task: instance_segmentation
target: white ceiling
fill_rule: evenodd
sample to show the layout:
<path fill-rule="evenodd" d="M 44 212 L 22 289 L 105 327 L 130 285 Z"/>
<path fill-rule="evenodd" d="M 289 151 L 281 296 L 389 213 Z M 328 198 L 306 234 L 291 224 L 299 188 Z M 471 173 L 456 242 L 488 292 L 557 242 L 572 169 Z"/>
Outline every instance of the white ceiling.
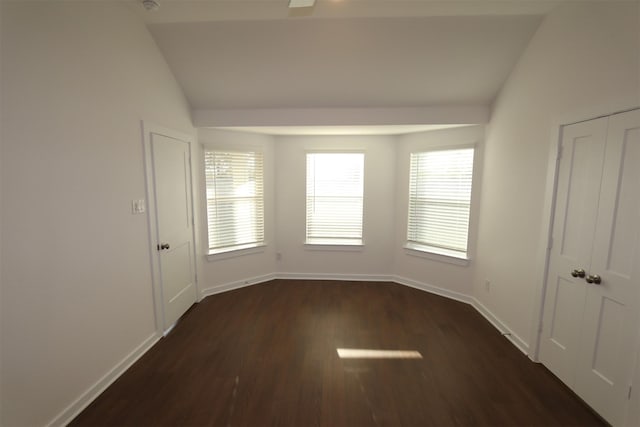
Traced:
<path fill-rule="evenodd" d="M 186 96 L 193 110 L 237 111 L 291 109 L 385 109 L 481 106 L 489 107 L 546 13 L 559 1 L 532 0 L 317 0 L 314 8 L 289 9 L 287 0 L 158 0 L 161 6 L 157 12 L 146 12 L 136 0 L 128 3 L 145 21 Z"/>
<path fill-rule="evenodd" d="M 474 105 L 491 103 L 538 25 L 539 16 L 490 16 L 472 17 L 449 17 L 397 18 L 301 19 L 150 24 L 150 30 L 194 109 L 295 108 L 412 107 L 439 105 Z"/>

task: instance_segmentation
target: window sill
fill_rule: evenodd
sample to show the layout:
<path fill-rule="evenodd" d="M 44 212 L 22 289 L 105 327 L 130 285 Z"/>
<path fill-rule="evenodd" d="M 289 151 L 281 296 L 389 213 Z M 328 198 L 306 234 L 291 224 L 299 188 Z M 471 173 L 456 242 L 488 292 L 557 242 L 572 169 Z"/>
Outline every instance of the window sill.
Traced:
<path fill-rule="evenodd" d="M 470 260 L 466 255 L 445 249 L 427 246 L 419 245 L 411 243 L 407 243 L 404 247 L 405 251 L 408 255 L 456 265 L 463 266 L 469 266 Z"/>
<path fill-rule="evenodd" d="M 211 262 L 234 258 L 254 254 L 261 253 L 265 251 L 267 246 L 266 243 L 256 244 L 244 245 L 237 247 L 227 249 L 223 250 L 214 250 L 209 252 L 207 256 L 207 261 Z"/>
<path fill-rule="evenodd" d="M 305 250 L 318 251 L 337 251 L 356 252 L 364 250 L 364 241 L 359 239 L 345 240 L 317 239 L 315 240 L 309 240 L 304 243 Z"/>

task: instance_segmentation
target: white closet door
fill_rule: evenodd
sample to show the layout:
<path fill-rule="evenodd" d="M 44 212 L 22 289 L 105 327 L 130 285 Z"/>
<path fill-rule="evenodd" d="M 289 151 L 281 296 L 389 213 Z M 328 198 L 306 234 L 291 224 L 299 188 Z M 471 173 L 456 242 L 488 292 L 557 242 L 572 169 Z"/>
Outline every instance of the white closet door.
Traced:
<path fill-rule="evenodd" d="M 638 309 L 640 281 L 640 109 L 630 112 L 612 116 L 609 121 L 606 153 L 599 201 L 593 199 L 592 203 L 599 205 L 590 267 L 587 274 L 601 276 L 601 283 L 586 284 L 587 288 L 581 345 L 577 361 L 576 392 L 612 425 L 622 424 L 630 384 L 638 326 Z"/>
<path fill-rule="evenodd" d="M 575 381 L 575 364 L 579 353 L 581 328 L 586 295 L 586 283 L 582 277 L 573 277 L 571 273 L 575 271 L 588 271 L 597 217 L 597 209 L 606 139 L 607 119 L 603 118 L 567 126 L 563 129 L 562 146 L 562 154 L 559 170 L 553 233 L 553 245 L 551 250 L 547 286 L 541 345 L 541 359 L 546 366 L 566 384 L 573 388 Z"/>

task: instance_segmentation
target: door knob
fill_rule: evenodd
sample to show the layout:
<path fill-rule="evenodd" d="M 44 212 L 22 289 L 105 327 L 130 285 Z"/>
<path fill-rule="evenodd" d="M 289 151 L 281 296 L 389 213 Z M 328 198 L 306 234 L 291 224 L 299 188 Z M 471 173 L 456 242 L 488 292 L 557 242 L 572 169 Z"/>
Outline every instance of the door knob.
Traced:
<path fill-rule="evenodd" d="M 156 246 L 158 250 L 163 250 L 170 249 L 170 247 L 169 243 L 162 243 Z"/>
<path fill-rule="evenodd" d="M 574 269 L 571 273 L 571 274 L 573 277 L 577 277 L 584 278 L 586 274 L 585 270 L 580 268 L 581 269 Z"/>
<path fill-rule="evenodd" d="M 585 279 L 587 283 L 591 283 L 599 285 L 602 281 L 600 276 L 598 275 L 588 275 Z"/>

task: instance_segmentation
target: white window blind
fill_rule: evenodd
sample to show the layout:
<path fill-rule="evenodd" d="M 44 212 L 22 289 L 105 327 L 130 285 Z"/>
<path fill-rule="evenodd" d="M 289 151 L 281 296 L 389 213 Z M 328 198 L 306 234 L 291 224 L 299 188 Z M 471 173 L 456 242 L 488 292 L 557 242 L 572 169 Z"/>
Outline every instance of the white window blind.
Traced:
<path fill-rule="evenodd" d="M 314 244 L 362 244 L 363 191 L 364 183 L 364 153 L 307 153 L 307 178 L 306 235 L 307 243 Z"/>
<path fill-rule="evenodd" d="M 463 149 L 439 150 L 411 154 L 410 161 L 409 211 L 407 241 L 410 248 L 467 258 L 467 249 L 474 152 L 473 147 Z"/>
<path fill-rule="evenodd" d="M 263 186 L 263 156 L 261 152 L 245 151 L 205 151 L 205 166 L 207 201 L 209 253 L 217 253 L 257 246 L 264 243 L 264 209 Z"/>

